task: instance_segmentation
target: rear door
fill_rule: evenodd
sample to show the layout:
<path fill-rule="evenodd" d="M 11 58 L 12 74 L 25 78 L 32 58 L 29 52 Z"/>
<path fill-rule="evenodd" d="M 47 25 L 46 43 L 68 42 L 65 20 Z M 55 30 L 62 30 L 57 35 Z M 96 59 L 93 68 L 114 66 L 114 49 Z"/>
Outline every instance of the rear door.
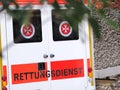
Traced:
<path fill-rule="evenodd" d="M 51 24 L 52 27 L 50 28 L 52 29 L 50 35 L 50 45 L 49 43 L 50 51 L 50 56 L 51 74 L 51 86 L 52 90 L 85 90 L 86 84 L 87 86 L 87 82 L 86 63 L 86 50 L 85 43 L 82 39 L 85 37 L 85 33 L 84 32 L 85 28 L 84 28 L 83 24 L 79 26 L 78 26 L 76 30 L 69 25 L 69 23 L 62 18 L 58 17 L 60 16 L 56 14 L 55 10 L 51 9 L 50 10 L 50 6 L 49 9 L 51 12 L 51 17 L 52 17 L 50 21 L 52 21 Z M 66 12 L 65 8 L 62 12 Z"/>
<path fill-rule="evenodd" d="M 48 37 L 46 27 L 47 26 L 43 25 L 46 18 L 44 15 L 45 7 L 43 8 L 41 5 L 40 9 L 36 9 L 32 11 L 33 15 L 30 20 L 30 23 L 26 25 L 24 24 L 19 24 L 21 23 L 17 20 L 7 15 L 6 18 L 6 24 L 7 22 L 6 29 L 7 38 L 8 50 L 8 56 L 9 78 L 9 89 L 12 90 L 49 90 L 50 88 L 50 84 L 48 80 L 47 70 L 48 68 L 48 63 L 47 65 L 48 57 Z M 18 10 L 14 11 L 17 12 L 17 11 Z M 23 11 L 21 10 L 20 10 L 21 12 Z"/>

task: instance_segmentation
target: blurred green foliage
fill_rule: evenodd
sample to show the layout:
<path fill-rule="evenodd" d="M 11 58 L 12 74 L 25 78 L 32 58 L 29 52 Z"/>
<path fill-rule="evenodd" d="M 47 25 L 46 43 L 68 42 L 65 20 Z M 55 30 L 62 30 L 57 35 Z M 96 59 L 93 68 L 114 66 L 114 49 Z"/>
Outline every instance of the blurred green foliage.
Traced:
<path fill-rule="evenodd" d="M 77 24 L 81 22 L 84 18 L 88 18 L 88 20 L 93 29 L 93 31 L 96 37 L 99 38 L 100 38 L 100 26 L 98 21 L 92 14 L 92 12 L 96 11 L 97 14 L 106 21 L 108 25 L 110 25 L 113 29 L 115 28 L 119 28 L 119 27 L 118 23 L 114 21 L 114 20 L 110 18 L 106 18 L 106 16 L 104 8 L 110 7 L 109 6 L 110 2 L 112 2 L 115 0 L 87 0 L 88 2 L 87 6 L 85 5 L 83 0 L 66 0 L 67 3 L 63 6 L 67 9 L 67 12 L 65 13 L 63 13 L 60 11 L 61 7 L 62 6 L 57 3 L 57 0 L 55 0 L 55 1 L 52 5 L 55 9 L 57 11 L 58 15 L 64 18 L 70 23 L 72 27 L 76 27 Z M 17 11 L 17 12 L 12 9 L 9 7 L 11 3 L 14 5 L 14 9 L 25 9 L 27 8 L 32 9 L 32 5 L 29 3 L 21 7 L 19 6 L 17 2 L 14 1 L 16 0 L 0 0 L 0 1 L 2 4 L 1 11 L 6 10 L 8 14 L 12 15 L 13 17 L 17 19 L 22 23 L 27 23 L 29 22 L 29 18 L 33 15 L 31 15 L 32 10 L 31 10 L 28 12 L 24 11 L 24 10 L 21 12 Z M 40 2 L 44 2 L 47 0 L 40 0 Z"/>

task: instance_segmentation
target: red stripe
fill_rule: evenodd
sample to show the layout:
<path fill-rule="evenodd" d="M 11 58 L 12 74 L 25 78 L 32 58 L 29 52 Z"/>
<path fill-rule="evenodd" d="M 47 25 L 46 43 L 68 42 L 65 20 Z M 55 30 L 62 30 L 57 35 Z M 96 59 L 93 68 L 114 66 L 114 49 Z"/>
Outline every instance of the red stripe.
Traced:
<path fill-rule="evenodd" d="M 7 76 L 7 70 L 6 66 L 3 66 L 3 76 Z"/>
<path fill-rule="evenodd" d="M 43 75 L 46 77 L 41 76 L 41 74 L 38 69 L 38 63 L 32 63 L 30 64 L 25 64 L 13 65 L 11 66 L 12 72 L 12 84 L 14 84 L 27 83 L 34 82 L 47 81 L 48 79 L 46 76 L 46 75 Z M 45 70 L 42 70 L 43 74 L 45 71 L 45 74 L 46 74 L 47 68 L 47 63 L 45 63 Z"/>
<path fill-rule="evenodd" d="M 41 4 L 43 3 L 39 1 L 41 0 L 14 0 L 19 4 L 29 4 L 27 3 L 36 4 Z M 66 4 L 66 0 L 57 0 L 58 4 Z M 55 0 L 48 0 L 48 3 L 54 3 Z M 84 0 L 84 3 L 87 4 L 87 0 Z"/>
<path fill-rule="evenodd" d="M 51 75 L 52 80 L 65 79 L 72 78 L 83 77 L 84 75 L 84 63 L 83 59 L 78 59 L 74 60 L 62 61 L 57 61 L 51 62 L 51 69 L 52 77 Z"/>

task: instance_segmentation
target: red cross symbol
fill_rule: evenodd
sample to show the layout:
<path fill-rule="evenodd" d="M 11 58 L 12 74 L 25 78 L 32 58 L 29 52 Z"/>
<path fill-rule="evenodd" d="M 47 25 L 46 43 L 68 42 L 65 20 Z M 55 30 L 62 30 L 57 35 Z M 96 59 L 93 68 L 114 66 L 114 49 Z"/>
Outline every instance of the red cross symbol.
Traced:
<path fill-rule="evenodd" d="M 72 29 L 69 23 L 65 21 L 63 21 L 60 25 L 59 30 L 62 36 L 69 36 L 71 34 L 72 30 Z"/>

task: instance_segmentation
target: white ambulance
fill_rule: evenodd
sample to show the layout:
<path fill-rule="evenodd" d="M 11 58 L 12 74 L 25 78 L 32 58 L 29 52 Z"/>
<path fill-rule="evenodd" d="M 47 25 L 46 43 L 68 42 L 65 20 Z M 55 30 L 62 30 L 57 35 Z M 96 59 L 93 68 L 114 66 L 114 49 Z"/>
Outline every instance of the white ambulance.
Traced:
<path fill-rule="evenodd" d="M 92 32 L 89 24 L 86 18 L 81 23 L 77 25 L 77 30 L 71 27 L 69 23 L 64 19 L 58 16 L 57 16 L 56 12 L 50 3 L 54 3 L 54 0 L 48 0 L 49 4 L 45 3 L 46 4 L 39 5 L 39 0 L 17 0 L 17 1 L 21 6 L 29 2 L 32 3 L 33 7 L 32 9 L 33 11 L 33 15 L 30 19 L 30 23 L 26 25 L 22 24 L 4 11 L 0 13 L 0 49 L 2 57 L 0 59 L 0 90 L 95 90 L 94 70 L 93 61 L 93 45 Z M 64 0 L 58 0 L 59 5 L 60 4 L 65 4 Z M 67 9 L 60 9 L 62 10 L 60 11 L 65 13 Z M 24 10 L 18 10 L 22 12 Z M 15 12 L 17 11 L 16 9 Z"/>

